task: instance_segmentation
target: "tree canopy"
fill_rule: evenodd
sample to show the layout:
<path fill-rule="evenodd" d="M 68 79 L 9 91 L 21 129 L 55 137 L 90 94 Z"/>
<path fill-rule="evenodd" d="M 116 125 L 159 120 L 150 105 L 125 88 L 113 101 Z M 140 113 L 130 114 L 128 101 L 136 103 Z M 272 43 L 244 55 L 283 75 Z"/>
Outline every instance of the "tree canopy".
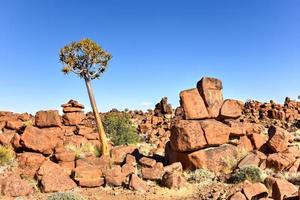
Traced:
<path fill-rule="evenodd" d="M 82 78 L 89 80 L 99 78 L 102 73 L 107 69 L 108 61 L 112 58 L 111 54 L 102 49 L 97 43 L 89 39 L 83 39 L 78 42 L 73 42 L 67 45 L 60 50 L 59 58 L 61 62 L 65 65 L 62 70 L 66 74 L 73 72 L 78 75 Z"/>

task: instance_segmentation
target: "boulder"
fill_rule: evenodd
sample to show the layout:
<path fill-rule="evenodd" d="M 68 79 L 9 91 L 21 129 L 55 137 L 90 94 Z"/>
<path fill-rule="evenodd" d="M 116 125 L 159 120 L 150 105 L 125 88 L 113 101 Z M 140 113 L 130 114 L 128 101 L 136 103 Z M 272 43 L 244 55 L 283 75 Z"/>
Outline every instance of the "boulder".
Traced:
<path fill-rule="evenodd" d="M 272 187 L 272 198 L 275 200 L 281 200 L 285 199 L 289 197 L 291 197 L 298 193 L 298 188 L 291 183 L 283 179 L 276 179 L 275 182 Z"/>
<path fill-rule="evenodd" d="M 186 182 L 186 181 L 182 175 L 181 173 L 165 173 L 162 178 L 162 185 L 170 189 L 180 189 L 185 186 Z"/>
<path fill-rule="evenodd" d="M 134 173 L 131 177 L 129 185 L 130 189 L 141 192 L 147 192 L 149 189 L 147 183 L 145 182 L 136 175 Z"/>
<path fill-rule="evenodd" d="M 289 133 L 283 129 L 279 127 L 275 126 L 271 126 L 268 131 L 269 136 L 269 140 L 267 143 L 270 148 L 275 152 L 281 152 L 285 151 L 288 147 L 289 141 L 288 143 L 289 137 Z"/>
<path fill-rule="evenodd" d="M 40 129 L 32 126 L 28 126 L 24 131 L 21 137 L 20 142 L 24 148 L 25 147 L 31 150 L 45 154 L 52 154 L 55 147 L 59 140 L 58 140 L 57 136 L 47 129 Z"/>
<path fill-rule="evenodd" d="M 215 78 L 205 77 L 203 77 L 197 84 L 197 88 L 204 101 L 207 108 L 208 112 L 210 118 L 217 118 L 219 115 L 221 107 L 222 107 L 223 101 L 222 89 L 223 89 L 221 81 Z"/>
<path fill-rule="evenodd" d="M 61 118 L 57 110 L 48 110 L 46 111 L 40 111 L 36 113 L 35 118 L 35 122 L 36 126 L 40 127 L 41 128 L 46 127 L 50 127 L 61 126 Z"/>
<path fill-rule="evenodd" d="M 69 177 L 59 165 L 51 161 L 45 161 L 41 166 L 37 173 L 38 180 L 40 181 L 42 188 L 43 192 L 60 192 L 72 189 L 76 187 L 76 183 Z"/>
<path fill-rule="evenodd" d="M 18 176 L 13 174 L 9 176 L 3 180 L 0 189 L 1 187 L 2 193 L 3 195 L 13 197 L 26 196 L 33 193 L 33 191 L 34 191 L 32 187 L 27 181 L 22 179 Z"/>
<path fill-rule="evenodd" d="M 264 197 L 268 197 L 268 191 L 264 184 L 260 183 L 252 183 L 254 184 L 248 183 L 243 189 L 243 191 L 248 200 L 253 199 L 259 199 Z"/>
<path fill-rule="evenodd" d="M 220 111 L 220 117 L 223 118 L 235 118 L 233 119 L 240 117 L 242 115 L 243 103 L 241 101 L 229 99 L 226 99 L 223 103 L 223 104 Z"/>
<path fill-rule="evenodd" d="M 122 171 L 121 167 L 117 165 L 118 166 L 114 166 L 112 169 L 106 170 L 108 171 L 104 172 L 105 180 L 106 184 L 110 186 L 121 186 L 125 181 L 126 176 L 122 173 Z"/>
<path fill-rule="evenodd" d="M 181 163 L 180 162 L 177 162 L 173 163 L 164 167 L 164 173 L 176 173 L 174 172 L 178 173 L 182 173 L 183 172 L 183 168 Z"/>
<path fill-rule="evenodd" d="M 250 139 L 254 147 L 254 149 L 255 149 L 259 150 L 267 141 L 267 139 L 266 135 L 262 134 L 253 133 L 250 137 Z"/>
<path fill-rule="evenodd" d="M 100 177 L 102 176 L 102 174 L 101 170 L 93 167 L 76 167 L 74 170 L 75 177 L 74 175 L 74 177 L 76 181 L 77 181 L 79 186 L 86 187 L 98 187 L 104 184 L 104 178 Z"/>
<path fill-rule="evenodd" d="M 139 159 L 140 166 L 141 165 L 145 167 L 154 167 L 155 163 L 156 165 L 156 160 L 149 158 L 145 157 L 141 157 L 143 158 Z"/>
<path fill-rule="evenodd" d="M 22 153 L 17 156 L 18 166 L 21 170 L 21 173 L 26 176 L 29 177 L 34 177 L 36 173 L 42 164 L 46 159 L 43 155 L 39 153 L 25 152 L 23 153 Z"/>
<path fill-rule="evenodd" d="M 208 113 L 203 100 L 198 91 L 195 87 L 194 89 L 185 90 L 181 92 L 180 93 L 180 99 L 181 107 L 183 108 L 184 112 L 185 119 L 203 119 L 208 118 Z"/>
<path fill-rule="evenodd" d="M 224 144 L 228 142 L 230 133 L 230 127 L 225 124 L 222 123 L 213 119 L 209 119 L 207 120 L 201 120 L 200 123 L 202 128 L 204 132 L 207 143 L 207 144 L 211 146 Z"/>
<path fill-rule="evenodd" d="M 143 167 L 141 171 L 143 179 L 150 180 L 160 180 L 162 177 L 164 172 L 164 168 L 162 163 L 159 162 L 157 163 L 151 168 Z"/>
<path fill-rule="evenodd" d="M 285 169 L 287 169 L 292 166 L 296 159 L 292 153 L 272 153 L 274 154 L 270 154 L 267 158 L 267 163 L 266 161 L 267 167 L 272 168 L 276 170 L 281 171 Z"/>
<path fill-rule="evenodd" d="M 62 117 L 64 125 L 69 126 L 73 126 L 82 124 L 83 119 L 85 118 L 85 114 L 82 112 L 71 112 L 69 113 L 65 113 Z"/>
<path fill-rule="evenodd" d="M 181 163 L 184 170 L 194 170 L 195 168 L 194 164 L 189 160 L 188 153 L 184 153 L 175 151 L 171 148 L 170 142 L 167 142 L 165 146 L 165 158 L 169 164 L 176 163 L 176 162 L 180 162 Z"/>
<path fill-rule="evenodd" d="M 198 150 L 206 146 L 207 144 L 200 122 L 195 120 L 179 120 L 172 126 L 171 131 L 170 143 L 173 150 L 180 152 L 186 152 L 196 150 Z"/>
<path fill-rule="evenodd" d="M 3 145 L 7 146 L 11 145 L 11 142 L 13 138 L 17 132 L 13 130 L 6 130 L 6 131 L 0 134 L 0 144 Z"/>
<path fill-rule="evenodd" d="M 230 197 L 230 200 L 247 200 L 243 193 L 242 192 L 238 192 L 236 193 Z"/>
<path fill-rule="evenodd" d="M 20 130 L 23 126 L 23 122 L 20 120 L 15 120 L 13 121 L 7 121 L 6 126 L 6 128 L 14 130 Z"/>
<path fill-rule="evenodd" d="M 137 170 L 136 167 L 135 167 L 132 165 L 126 163 L 126 164 L 123 165 L 121 169 L 122 172 L 125 177 L 126 177 L 132 174 L 135 174 Z"/>
<path fill-rule="evenodd" d="M 250 153 L 239 162 L 238 166 L 240 169 L 244 167 L 252 165 L 259 166 L 265 161 L 267 157 L 266 156 L 266 155 L 261 152 L 257 151 L 255 151 Z"/>
<path fill-rule="evenodd" d="M 111 151 L 111 156 L 115 164 L 122 164 L 124 161 L 127 155 L 128 154 L 132 154 L 135 150 L 136 148 L 133 146 L 116 146 L 118 147 L 114 147 Z"/>

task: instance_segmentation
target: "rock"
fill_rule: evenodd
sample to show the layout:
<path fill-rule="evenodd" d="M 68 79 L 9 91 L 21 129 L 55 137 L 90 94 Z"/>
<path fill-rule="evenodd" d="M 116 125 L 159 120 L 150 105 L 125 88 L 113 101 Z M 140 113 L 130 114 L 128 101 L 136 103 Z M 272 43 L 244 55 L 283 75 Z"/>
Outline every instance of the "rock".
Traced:
<path fill-rule="evenodd" d="M 18 132 L 11 130 L 7 131 L 4 131 L 6 132 L 0 134 L 0 144 L 3 145 L 7 146 L 11 145 L 11 142 L 16 133 Z"/>
<path fill-rule="evenodd" d="M 176 173 L 174 172 L 178 173 L 182 173 L 183 172 L 183 168 L 181 163 L 180 162 L 177 162 L 173 163 L 170 165 L 164 167 L 164 172 L 167 173 Z"/>
<path fill-rule="evenodd" d="M 123 165 L 121 170 L 124 176 L 126 177 L 132 174 L 136 173 L 136 168 L 133 166 L 129 164 L 125 164 Z"/>
<path fill-rule="evenodd" d="M 17 156 L 18 166 L 21 170 L 23 175 L 30 177 L 34 177 L 39 168 L 46 159 L 43 155 L 39 153 L 25 152 L 23 153 L 22 153 Z"/>
<path fill-rule="evenodd" d="M 66 103 L 61 105 L 61 107 L 65 108 L 68 107 L 74 107 L 84 109 L 84 105 L 79 103 L 78 101 L 74 100 L 70 99 L 72 100 L 70 100 Z"/>
<path fill-rule="evenodd" d="M 162 178 L 162 185 L 170 189 L 180 189 L 185 186 L 186 182 L 186 181 L 183 176 L 179 173 L 165 173 Z"/>
<path fill-rule="evenodd" d="M 204 101 L 208 111 L 209 115 L 210 118 L 214 118 L 218 117 L 223 103 L 223 99 L 222 90 L 223 89 L 221 81 L 217 79 L 208 77 L 203 77 L 197 84 L 197 88 Z"/>
<path fill-rule="evenodd" d="M 144 157 L 142 157 L 139 161 L 140 164 L 145 167 L 154 167 L 155 163 L 156 165 L 156 160 L 150 158 Z"/>
<path fill-rule="evenodd" d="M 169 164 L 170 164 L 174 163 L 179 162 L 181 163 L 184 170 L 194 170 L 195 168 L 195 167 L 191 161 L 189 160 L 188 153 L 183 153 L 174 151 L 171 147 L 170 142 L 167 142 L 165 146 L 165 158 Z"/>
<path fill-rule="evenodd" d="M 180 92 L 180 102 L 182 109 L 183 107 L 185 119 L 203 119 L 208 118 L 208 113 L 203 100 L 198 91 L 195 87 L 194 89 L 191 89 Z"/>
<path fill-rule="evenodd" d="M 50 161 L 45 161 L 41 166 L 37 173 L 38 179 L 39 180 L 40 180 L 43 192 L 59 192 L 69 190 L 75 188 L 76 186 L 75 182 L 69 177 L 59 165 Z"/>
<path fill-rule="evenodd" d="M 226 99 L 223 103 L 223 104 L 220 111 L 220 116 L 223 118 L 235 118 L 233 119 L 240 117 L 242 115 L 243 103 L 241 101 L 229 99 Z"/>
<path fill-rule="evenodd" d="M 111 151 L 111 156 L 115 164 L 121 164 L 123 163 L 125 158 L 127 154 L 130 154 L 134 152 L 136 148 L 133 146 L 116 146 L 118 147 L 114 147 Z"/>
<path fill-rule="evenodd" d="M 143 167 L 141 171 L 143 179 L 150 180 L 158 180 L 162 178 L 164 171 L 164 169 L 162 163 L 159 163 L 159 162 L 155 164 L 154 167 L 151 168 Z"/>
<path fill-rule="evenodd" d="M 264 184 L 260 183 L 254 183 L 252 184 L 247 184 L 243 189 L 243 191 L 245 195 L 247 198 L 248 199 L 257 199 L 265 197 L 268 197 L 268 191 Z"/>
<path fill-rule="evenodd" d="M 95 168 L 100 169 L 103 173 L 109 169 L 110 169 L 111 163 L 110 157 L 108 156 L 102 156 L 100 157 L 87 157 L 76 160 L 76 167 L 91 167 Z"/>
<path fill-rule="evenodd" d="M 65 173 L 69 175 L 70 177 L 72 174 L 73 169 L 74 171 L 75 166 L 75 162 L 73 161 L 60 161 L 57 163 L 61 166 Z"/>
<path fill-rule="evenodd" d="M 52 153 L 55 147 L 58 142 L 58 139 L 56 135 L 55 135 L 47 129 L 40 129 L 32 126 L 28 126 L 24 131 L 21 137 L 20 142 L 22 146 L 32 150 L 38 152 L 45 154 L 49 154 L 48 155 Z"/>
<path fill-rule="evenodd" d="M 250 140 L 247 136 L 244 136 L 240 137 L 240 138 L 238 142 L 238 147 L 241 149 L 243 149 L 247 151 L 252 151 L 253 149 L 253 148 L 252 144 Z"/>
<path fill-rule="evenodd" d="M 231 145 L 222 145 L 222 146 L 204 149 L 190 153 L 188 156 L 189 161 L 193 164 L 194 167 L 198 169 L 203 168 L 208 169 L 214 172 L 220 172 L 223 170 L 227 167 L 229 167 L 227 161 L 229 159 L 237 159 L 237 149 L 235 146 Z"/>
<path fill-rule="evenodd" d="M 77 112 L 82 112 L 82 109 L 78 107 L 64 107 L 63 110 L 64 113 Z"/>
<path fill-rule="evenodd" d="M 133 155 L 127 154 L 125 159 L 125 163 L 131 165 L 132 166 L 136 166 L 137 162 L 136 163 L 136 159 Z"/>
<path fill-rule="evenodd" d="M 271 126 L 268 131 L 269 137 L 270 138 L 267 144 L 274 152 L 282 152 L 286 150 L 288 146 L 288 132 L 283 129 L 279 127 L 273 126 Z"/>
<path fill-rule="evenodd" d="M 259 166 L 260 166 L 262 162 L 266 160 L 267 157 L 263 153 L 258 151 L 255 151 L 250 153 L 239 162 L 238 166 L 240 169 L 244 167 L 252 165 Z"/>
<path fill-rule="evenodd" d="M 136 175 L 134 173 L 131 177 L 131 178 L 130 182 L 129 187 L 133 190 L 141 192 L 147 192 L 149 189 L 147 183 L 145 182 Z"/>
<path fill-rule="evenodd" d="M 250 138 L 254 147 L 254 148 L 259 150 L 267 141 L 267 139 L 265 135 L 261 134 L 259 134 L 255 133 L 251 135 Z"/>
<path fill-rule="evenodd" d="M 272 187 L 272 198 L 275 200 L 282 200 L 287 198 L 288 197 L 294 196 L 298 192 L 298 188 L 291 183 L 283 179 L 276 179 L 276 180 Z"/>
<path fill-rule="evenodd" d="M 296 160 L 292 153 L 273 153 L 275 154 L 270 154 L 267 158 L 267 163 L 266 161 L 267 167 L 272 168 L 279 171 L 286 169 L 287 169 L 293 165 L 293 164 Z"/>
<path fill-rule="evenodd" d="M 110 186 L 120 186 L 125 182 L 125 178 L 126 178 L 124 174 L 123 175 L 122 170 L 120 166 L 116 166 L 111 169 L 110 169 L 105 172 L 104 173 L 106 184 Z"/>
<path fill-rule="evenodd" d="M 247 200 L 243 193 L 239 192 L 236 193 L 230 197 L 230 200 Z"/>
<path fill-rule="evenodd" d="M 35 118 L 35 122 L 36 126 L 40 127 L 41 128 L 46 127 L 50 127 L 61 126 L 61 118 L 57 110 L 48 110 L 46 111 L 40 111 L 36 113 Z"/>
<path fill-rule="evenodd" d="M 11 175 L 4 179 L 1 185 L 1 187 L 3 195 L 12 197 L 25 196 L 26 196 L 33 193 L 33 189 L 28 182 L 22 179 L 18 176 L 14 175 Z"/>
<path fill-rule="evenodd" d="M 168 114 L 172 114 L 173 110 L 172 109 L 171 104 L 168 104 L 168 99 L 167 97 L 163 97 L 161 101 L 155 105 L 155 107 L 154 112 L 155 116 L 159 116 Z"/>
<path fill-rule="evenodd" d="M 13 121 L 7 121 L 6 126 L 6 128 L 14 130 L 20 130 L 23 126 L 23 122 L 20 120 L 15 120 Z"/>
<path fill-rule="evenodd" d="M 220 122 L 213 119 L 207 119 L 209 120 L 204 120 L 200 121 L 202 129 L 203 129 L 207 143 L 212 146 L 217 145 L 219 145 L 227 143 L 229 139 L 230 129 L 228 126 Z"/>
<path fill-rule="evenodd" d="M 170 143 L 173 150 L 180 152 L 185 152 L 189 151 L 198 150 L 206 146 L 207 144 L 201 125 L 199 121 L 191 120 L 179 120 L 172 126 L 171 131 Z"/>
<path fill-rule="evenodd" d="M 70 113 L 65 113 L 62 118 L 63 120 L 64 125 L 69 126 L 71 126 L 80 125 L 85 117 L 85 114 L 82 112 L 72 112 Z"/>
<path fill-rule="evenodd" d="M 99 169 L 91 167 L 76 167 L 74 170 L 75 175 L 75 179 L 78 183 L 79 186 L 86 187 L 98 187 L 104 184 L 104 178 L 100 177 L 102 176 L 102 172 Z"/>
<path fill-rule="evenodd" d="M 75 161 L 75 153 L 68 150 L 64 148 L 56 148 L 55 151 L 55 157 L 57 161 L 68 162 Z"/>

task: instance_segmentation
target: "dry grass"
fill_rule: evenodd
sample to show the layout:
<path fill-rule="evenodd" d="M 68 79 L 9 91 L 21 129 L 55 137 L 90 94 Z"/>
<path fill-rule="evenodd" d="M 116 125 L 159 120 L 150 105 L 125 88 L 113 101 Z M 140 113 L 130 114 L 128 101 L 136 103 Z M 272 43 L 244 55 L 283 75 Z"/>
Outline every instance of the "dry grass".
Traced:
<path fill-rule="evenodd" d="M 2 145 L 0 145 L 0 166 L 10 165 L 9 164 L 14 160 L 15 154 L 12 148 L 11 147 L 7 147 Z"/>
<path fill-rule="evenodd" d="M 78 146 L 71 144 L 66 145 L 65 148 L 75 153 L 76 160 L 77 159 L 78 159 L 86 157 L 87 154 L 91 154 L 97 157 L 99 157 L 101 154 L 101 150 L 97 147 L 94 145 L 89 143 L 85 143 L 85 144 Z"/>

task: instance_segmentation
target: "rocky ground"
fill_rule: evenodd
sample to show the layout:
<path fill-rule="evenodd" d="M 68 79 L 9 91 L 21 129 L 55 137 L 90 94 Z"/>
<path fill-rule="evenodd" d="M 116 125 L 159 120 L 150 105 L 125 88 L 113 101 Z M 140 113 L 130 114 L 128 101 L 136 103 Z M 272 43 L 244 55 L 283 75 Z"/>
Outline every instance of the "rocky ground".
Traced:
<path fill-rule="evenodd" d="M 287 98 L 282 105 L 274 102 L 262 103 L 255 101 L 242 102 L 231 99 L 223 100 L 221 80 L 203 77 L 194 88 L 180 92 L 180 107 L 173 110 L 165 97 L 151 110 L 145 113 L 140 111 L 125 111 L 136 126 L 142 141 L 138 144 L 117 146 L 111 143 L 111 156 L 100 156 L 98 136 L 94 126 L 93 114 L 83 112 L 84 106 L 73 99 L 62 105 L 63 116 L 56 110 L 39 111 L 34 116 L 26 113 L 0 112 L 0 145 L 0 158 L 7 156 L 6 147 L 12 149 L 12 160 L 0 168 L 0 179 L 1 199 L 46 199 L 57 192 L 69 192 L 80 195 L 86 199 L 232 199 L 299 199 L 298 193 L 300 181 L 300 152 L 299 148 L 300 134 L 300 103 Z M 114 109 L 110 112 L 122 113 Z"/>

